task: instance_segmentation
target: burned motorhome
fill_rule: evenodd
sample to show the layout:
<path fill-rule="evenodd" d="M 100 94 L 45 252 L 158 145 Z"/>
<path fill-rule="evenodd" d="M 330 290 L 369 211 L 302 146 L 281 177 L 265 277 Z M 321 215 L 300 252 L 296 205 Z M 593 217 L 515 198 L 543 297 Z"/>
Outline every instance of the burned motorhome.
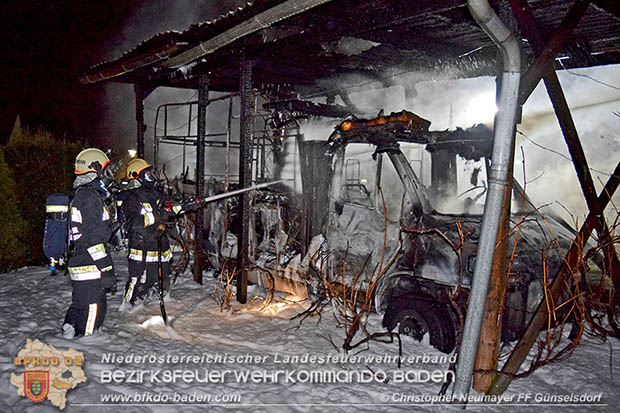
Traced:
<path fill-rule="evenodd" d="M 253 198 L 250 211 L 249 281 L 264 287 L 288 292 L 301 297 L 321 297 L 326 284 L 338 283 L 361 292 L 372 291 L 375 311 L 382 313 L 385 327 L 420 339 L 428 332 L 432 346 L 446 353 L 453 351 L 462 325 L 475 262 L 482 215 L 473 213 L 443 214 L 435 207 L 431 191 L 422 183 L 401 149 L 401 145 L 420 145 L 430 152 L 445 151 L 478 159 L 490 156 L 492 139 L 490 129 L 482 127 L 456 131 L 430 132 L 430 122 L 408 111 L 367 119 L 350 118 L 339 123 L 327 140 L 303 142 L 315 165 L 305 162 L 301 164 L 305 195 L 297 196 L 284 188 L 262 191 Z M 574 235 L 569 226 L 553 217 L 520 204 L 511 216 L 512 226 L 507 259 L 510 263 L 502 326 L 502 340 L 509 341 L 519 338 L 544 294 L 544 279 L 556 273 Z M 219 275 L 225 266 L 236 267 L 237 243 L 235 228 L 238 224 L 238 204 L 215 204 L 206 212 L 208 233 L 204 251 L 210 265 Z M 301 221 L 303 215 L 305 224 L 316 229 L 307 247 L 303 248 Z M 301 210 L 309 204 L 315 205 L 311 212 Z M 302 203 L 303 196 L 310 196 L 311 202 Z M 524 198 L 515 188 L 516 199 Z"/>
<path fill-rule="evenodd" d="M 436 150 L 442 140 L 458 147 L 469 143 L 461 139 L 466 131 L 437 135 L 428 131 L 429 123 L 414 114 L 405 111 L 369 120 L 348 120 L 340 124 L 329 140 L 329 151 L 334 154 L 334 176 L 330 193 L 330 208 L 328 222 L 325 228 L 327 254 L 334 260 L 333 280 L 343 276 L 337 273 L 345 267 L 350 279 L 358 276 L 367 289 L 379 273 L 375 296 L 376 310 L 384 314 L 384 324 L 390 331 L 398 325 L 400 331 L 421 339 L 428 331 L 432 345 L 445 352 L 453 350 L 465 310 L 464 306 L 473 273 L 482 216 L 474 214 L 442 214 L 433 207 L 427 188 L 421 183 L 399 146 L 401 142 L 424 144 Z M 542 277 L 545 266 L 552 275 L 561 265 L 563 249 L 567 248 L 572 238 L 571 233 L 554 219 L 538 214 L 516 213 L 511 217 L 516 229 L 511 233 L 509 251 L 513 254 L 504 314 L 502 339 L 509 340 L 519 337 L 543 294 Z M 362 175 L 357 169 L 351 173 L 350 166 L 360 161 L 360 157 L 345 156 L 354 145 L 370 146 Z"/>
<path fill-rule="evenodd" d="M 237 301 L 246 303 L 248 282 L 309 297 L 363 297 L 363 306 L 383 313 L 386 330 L 403 332 L 419 339 L 428 333 L 432 344 L 445 353 L 458 348 L 466 388 L 479 340 L 489 358 L 479 370 L 495 370 L 498 341 L 479 333 L 500 333 L 505 341 L 520 339 L 503 375 L 495 375 L 492 391 L 503 392 L 541 330 L 561 307 L 583 326 L 588 315 L 574 306 L 582 305 L 580 289 L 588 286 L 586 264 L 592 256 L 600 265 L 609 299 L 596 307 L 606 318 L 589 318 L 601 334 L 618 334 L 619 264 L 614 239 L 603 213 L 618 185 L 618 166 L 598 195 L 576 128 L 554 69 L 570 69 L 620 63 L 620 18 L 618 8 L 610 1 L 482 1 L 418 2 L 406 5 L 395 1 L 358 2 L 346 0 L 291 1 L 258 0 L 214 21 L 196 24 L 183 32 L 163 32 L 116 59 L 90 68 L 80 79 L 85 84 L 110 80 L 134 85 L 136 99 L 137 149 L 139 156 L 150 156 L 145 143 L 152 140 L 156 166 L 179 176 L 179 187 L 191 185 L 193 194 L 200 197 L 281 178 L 285 184 L 207 207 L 179 232 L 191 230 L 194 280 L 201 283 L 205 268 L 232 275 Z M 522 185 L 513 179 L 516 124 L 520 122 L 521 108 L 542 78 L 546 86 L 588 208 L 584 225 L 568 225 L 547 209 L 535 207 Z M 493 128 L 425 120 L 424 104 L 431 105 L 433 96 L 416 99 L 420 82 L 479 77 L 497 76 L 497 113 Z M 153 137 L 145 134 L 144 100 L 161 86 L 197 91 L 197 100 L 162 103 L 157 112 Z M 451 103 L 441 113 L 443 119 L 453 118 Z M 596 245 L 585 244 L 593 231 L 597 233 Z M 176 152 L 165 158 L 162 153 L 174 145 Z M 322 122 L 322 128 L 306 128 L 312 121 Z M 550 40 L 543 39 L 542 30 L 549 30 Z"/>

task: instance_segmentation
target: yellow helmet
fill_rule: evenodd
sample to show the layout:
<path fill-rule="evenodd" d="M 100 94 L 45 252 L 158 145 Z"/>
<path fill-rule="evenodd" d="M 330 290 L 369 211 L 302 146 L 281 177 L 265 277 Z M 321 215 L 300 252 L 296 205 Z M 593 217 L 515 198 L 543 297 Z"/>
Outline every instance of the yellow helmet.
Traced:
<path fill-rule="evenodd" d="M 76 156 L 75 163 L 75 174 L 84 174 L 90 172 L 95 172 L 99 173 L 103 171 L 106 166 L 110 163 L 110 160 L 104 152 L 96 148 L 87 148 L 82 151 Z"/>
<path fill-rule="evenodd" d="M 147 169 L 151 167 L 146 161 L 140 158 L 135 158 L 130 161 L 127 166 L 126 176 L 129 180 L 138 178 L 138 177 L 142 171 Z"/>

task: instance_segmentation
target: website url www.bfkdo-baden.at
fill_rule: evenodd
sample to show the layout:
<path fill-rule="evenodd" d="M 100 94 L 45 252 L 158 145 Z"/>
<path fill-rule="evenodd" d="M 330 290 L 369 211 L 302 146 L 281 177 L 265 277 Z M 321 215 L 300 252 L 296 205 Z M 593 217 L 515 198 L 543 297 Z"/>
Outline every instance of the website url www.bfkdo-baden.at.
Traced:
<path fill-rule="evenodd" d="M 241 403 L 241 395 L 237 393 L 210 394 L 206 393 L 156 392 L 144 391 L 146 392 L 137 392 L 129 394 L 121 394 L 117 393 L 100 395 L 100 403 L 114 405 L 150 405 L 173 404 L 203 404 L 208 405 L 237 404 Z"/>

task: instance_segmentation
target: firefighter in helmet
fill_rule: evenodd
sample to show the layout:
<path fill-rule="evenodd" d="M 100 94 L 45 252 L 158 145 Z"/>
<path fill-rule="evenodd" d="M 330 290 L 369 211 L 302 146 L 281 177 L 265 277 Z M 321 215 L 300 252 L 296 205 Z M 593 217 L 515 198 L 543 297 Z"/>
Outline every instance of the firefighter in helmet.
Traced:
<path fill-rule="evenodd" d="M 160 270 L 163 281 L 163 288 L 165 292 L 169 288 L 172 254 L 167 237 L 164 232 L 167 213 L 164 208 L 164 200 L 156 185 L 157 181 L 152 172 L 152 167 L 144 159 L 136 158 L 130 161 L 127 166 L 127 190 L 122 206 L 122 211 L 125 217 L 129 251 L 128 260 L 129 278 L 126 284 L 124 301 L 120 309 L 138 304 L 144 300 L 148 295 L 156 293 L 159 289 Z"/>
<path fill-rule="evenodd" d="M 113 292 L 116 286 L 116 279 L 111 256 L 107 244 L 112 232 L 111 216 L 104 202 L 110 195 L 107 185 L 113 182 L 109 166 L 110 160 L 104 152 L 96 148 L 88 148 L 78 154 L 75 161 L 75 177 L 72 198 L 70 205 L 70 254 L 67 266 L 72 285 L 72 302 L 67 312 L 63 326 L 63 336 L 68 337 L 93 334 L 103 323 L 106 312 L 106 291 Z"/>

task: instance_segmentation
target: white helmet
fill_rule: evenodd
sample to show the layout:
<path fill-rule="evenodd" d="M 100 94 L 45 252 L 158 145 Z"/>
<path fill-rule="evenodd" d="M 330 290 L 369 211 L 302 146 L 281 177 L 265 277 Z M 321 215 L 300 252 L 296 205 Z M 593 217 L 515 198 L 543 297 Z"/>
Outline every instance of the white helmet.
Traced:
<path fill-rule="evenodd" d="M 110 160 L 104 152 L 96 148 L 87 148 L 78 154 L 75 160 L 75 174 L 83 174 L 91 172 L 101 173 L 110 162 Z"/>
<path fill-rule="evenodd" d="M 151 167 L 146 161 L 140 158 L 135 158 L 130 161 L 127 166 L 126 176 L 128 180 L 135 179 L 139 177 L 141 172 L 146 170 Z"/>

